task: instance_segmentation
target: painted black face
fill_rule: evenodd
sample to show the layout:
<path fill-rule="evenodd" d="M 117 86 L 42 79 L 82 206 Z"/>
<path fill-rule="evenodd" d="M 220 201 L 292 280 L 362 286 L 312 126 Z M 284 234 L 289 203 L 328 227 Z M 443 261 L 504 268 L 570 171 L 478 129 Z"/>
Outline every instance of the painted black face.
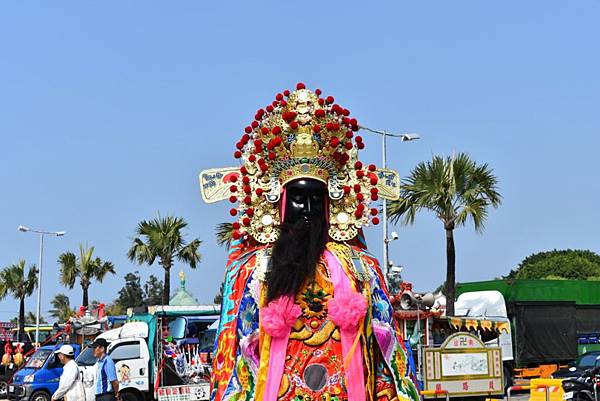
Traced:
<path fill-rule="evenodd" d="M 316 219 L 325 220 L 325 202 L 327 194 L 326 186 L 322 182 L 312 179 L 300 179 L 287 184 L 286 189 L 285 222 L 293 224 L 300 220 L 304 220 L 307 224 Z"/>

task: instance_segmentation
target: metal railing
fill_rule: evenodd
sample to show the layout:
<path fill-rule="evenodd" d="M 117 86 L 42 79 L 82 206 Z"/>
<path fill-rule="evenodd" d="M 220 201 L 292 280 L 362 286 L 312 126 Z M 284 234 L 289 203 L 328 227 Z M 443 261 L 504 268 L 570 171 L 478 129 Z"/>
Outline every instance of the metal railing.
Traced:
<path fill-rule="evenodd" d="M 511 396 L 513 391 L 521 391 L 534 389 L 535 390 L 540 389 L 544 389 L 545 391 L 545 395 L 546 401 L 550 401 L 550 387 L 552 386 L 544 385 L 527 385 L 525 386 L 512 386 L 507 389 L 507 401 L 511 401 Z"/>

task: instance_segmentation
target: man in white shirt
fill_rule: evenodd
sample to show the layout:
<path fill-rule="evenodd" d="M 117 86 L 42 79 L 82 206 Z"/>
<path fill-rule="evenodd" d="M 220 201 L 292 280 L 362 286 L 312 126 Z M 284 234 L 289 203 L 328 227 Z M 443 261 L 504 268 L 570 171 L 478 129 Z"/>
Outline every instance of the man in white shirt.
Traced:
<path fill-rule="evenodd" d="M 68 345 L 62 345 L 59 350 L 54 352 L 64 366 L 57 391 L 52 395 L 52 401 L 56 401 L 64 398 L 67 401 L 83 401 L 84 397 L 80 390 L 79 381 L 79 371 L 78 366 L 74 360 L 74 350 L 72 346 Z"/>

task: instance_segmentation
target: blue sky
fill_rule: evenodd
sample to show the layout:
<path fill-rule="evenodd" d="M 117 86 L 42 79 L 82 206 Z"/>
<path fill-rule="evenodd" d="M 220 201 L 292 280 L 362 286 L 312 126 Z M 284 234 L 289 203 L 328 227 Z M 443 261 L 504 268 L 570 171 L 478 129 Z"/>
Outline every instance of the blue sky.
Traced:
<path fill-rule="evenodd" d="M 424 139 L 410 143 L 389 143 L 390 165 L 405 175 L 416 163 L 437 154 L 465 151 L 478 161 L 489 163 L 499 178 L 504 201 L 500 209 L 491 212 L 483 236 L 466 227 L 456 231 L 458 280 L 485 280 L 504 274 L 533 252 L 557 248 L 583 248 L 598 251 L 598 171 L 600 80 L 600 1 L 403 1 L 384 2 L 141 2 L 3 2 L 0 6 L 0 179 L 0 267 L 23 259 L 37 264 L 38 238 L 15 231 L 19 224 L 50 230 L 67 230 L 68 236 L 46 240 L 43 284 L 45 312 L 54 293 L 67 292 L 73 304 L 80 304 L 81 290 L 65 291 L 58 283 L 57 256 L 65 250 L 76 251 L 80 242 L 96 246 L 96 254 L 115 263 L 119 275 L 91 287 L 91 299 L 113 300 L 127 272 L 163 275 L 159 267 L 133 266 L 125 256 L 137 222 L 155 216 L 158 211 L 183 216 L 190 224 L 187 238 L 202 238 L 203 262 L 196 271 L 188 272 L 188 286 L 201 302 L 211 302 L 223 274 L 225 251 L 215 245 L 214 225 L 228 220 L 227 205 L 206 205 L 200 200 L 197 175 L 202 169 L 233 165 L 234 144 L 258 108 L 268 104 L 276 93 L 301 81 L 332 95 L 364 125 L 399 132 L 420 132 Z M 443 281 L 445 272 L 445 244 L 442 226 L 430 215 L 422 214 L 414 227 L 397 227 L 400 238 L 391 244 L 391 259 L 405 266 L 404 277 L 419 290 L 433 289 Z M 380 139 L 364 134 L 367 147 L 361 158 L 368 162 L 380 162 Z M 18 303 L 8 298 L 0 302 L 0 321 L 14 316 Z M 379 228 L 366 232 L 372 252 L 381 255 Z M 36 297 L 29 298 L 26 305 L 33 311 Z"/>

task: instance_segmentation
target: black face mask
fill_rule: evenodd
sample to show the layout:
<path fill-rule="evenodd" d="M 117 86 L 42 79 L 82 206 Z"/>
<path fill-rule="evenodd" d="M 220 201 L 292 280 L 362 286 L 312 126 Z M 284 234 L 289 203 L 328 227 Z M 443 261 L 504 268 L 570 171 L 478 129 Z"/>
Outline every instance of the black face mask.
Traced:
<path fill-rule="evenodd" d="M 271 267 L 267 274 L 268 302 L 282 295 L 291 295 L 296 294 L 305 281 L 314 277 L 316 266 L 325 248 L 328 239 L 326 219 L 325 220 L 327 190 L 325 185 L 318 181 L 310 179 L 301 179 L 286 185 L 285 219 L 281 227 L 281 234 L 279 240 L 274 244 L 271 261 Z"/>
<path fill-rule="evenodd" d="M 325 221 L 325 202 L 327 194 L 327 189 L 325 184 L 313 179 L 299 179 L 286 185 L 285 223 L 294 224 L 301 220 L 308 224 L 317 220 Z"/>

